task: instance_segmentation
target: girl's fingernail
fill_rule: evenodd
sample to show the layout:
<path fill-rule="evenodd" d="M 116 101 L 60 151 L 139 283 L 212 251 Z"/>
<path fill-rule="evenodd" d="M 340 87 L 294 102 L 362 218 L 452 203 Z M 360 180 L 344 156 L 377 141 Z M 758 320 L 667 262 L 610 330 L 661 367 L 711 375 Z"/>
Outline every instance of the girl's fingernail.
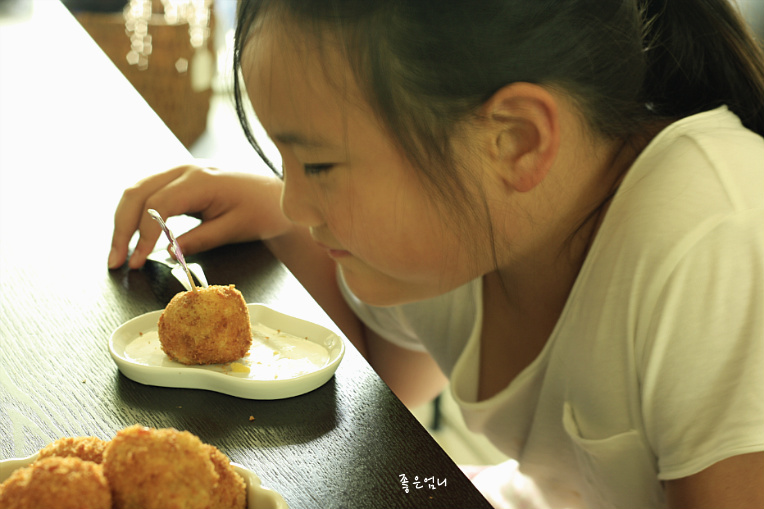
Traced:
<path fill-rule="evenodd" d="M 141 267 L 141 265 L 135 252 L 133 254 L 128 261 L 128 267 L 131 269 L 137 269 Z"/>
<path fill-rule="evenodd" d="M 116 248 L 112 248 L 109 254 L 108 261 L 108 268 L 113 269 L 117 268 L 121 265 L 119 262 L 119 256 L 117 252 Z"/>

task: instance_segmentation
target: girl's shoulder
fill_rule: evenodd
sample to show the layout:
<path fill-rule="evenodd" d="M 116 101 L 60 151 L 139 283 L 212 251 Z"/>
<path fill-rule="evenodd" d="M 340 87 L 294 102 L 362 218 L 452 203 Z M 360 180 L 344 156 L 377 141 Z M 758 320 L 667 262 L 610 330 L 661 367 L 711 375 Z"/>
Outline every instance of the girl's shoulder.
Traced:
<path fill-rule="evenodd" d="M 629 237 L 621 240 L 631 240 L 639 244 L 675 244 L 677 239 L 706 229 L 709 224 L 722 221 L 731 216 L 764 210 L 764 139 L 744 127 L 736 116 L 725 107 L 684 118 L 670 125 L 657 135 L 634 162 L 614 198 L 604 222 L 610 223 L 610 234 L 628 233 Z"/>
<path fill-rule="evenodd" d="M 640 199 L 668 205 L 672 203 L 691 206 L 698 202 L 692 197 L 702 197 L 706 200 L 702 207 L 707 211 L 737 210 L 762 206 L 764 195 L 764 138 L 745 128 L 737 116 L 725 107 L 715 109 L 683 118 L 671 124 L 656 136 L 632 165 L 618 193 L 624 198 L 635 193 Z"/>
<path fill-rule="evenodd" d="M 750 270 L 761 262 L 764 251 L 764 152 L 764 139 L 743 127 L 737 117 L 724 107 L 682 119 L 670 125 L 654 138 L 634 163 L 613 200 L 580 275 L 580 291 L 611 287 L 614 281 L 623 281 L 633 298 L 653 302 L 664 289 L 669 277 L 685 266 L 707 265 L 740 267 L 742 259 L 751 260 Z M 709 272 L 698 268 L 696 274 Z M 709 277 L 724 273 L 718 270 Z"/>

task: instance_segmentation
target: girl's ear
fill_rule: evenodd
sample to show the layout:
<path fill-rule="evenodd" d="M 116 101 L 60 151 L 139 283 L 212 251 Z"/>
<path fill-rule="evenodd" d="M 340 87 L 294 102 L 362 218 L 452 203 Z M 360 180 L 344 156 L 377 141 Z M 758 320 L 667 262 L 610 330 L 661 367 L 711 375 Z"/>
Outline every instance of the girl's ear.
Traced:
<path fill-rule="evenodd" d="M 488 123 L 492 146 L 491 151 L 499 176 L 505 184 L 515 191 L 524 192 L 530 191 L 543 181 L 555 160 L 560 144 L 559 122 L 557 101 L 544 87 L 530 83 L 518 82 L 506 86 L 498 90 L 481 108 L 484 116 Z"/>

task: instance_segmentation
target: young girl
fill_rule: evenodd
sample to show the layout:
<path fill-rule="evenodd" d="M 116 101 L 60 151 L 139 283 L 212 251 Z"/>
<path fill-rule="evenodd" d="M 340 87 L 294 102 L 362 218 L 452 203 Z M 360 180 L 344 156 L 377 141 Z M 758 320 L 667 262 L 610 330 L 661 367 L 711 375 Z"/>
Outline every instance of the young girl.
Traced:
<path fill-rule="evenodd" d="M 745 25 L 727 0 L 509 0 L 457 1 L 263 0 L 240 2 L 236 39 L 236 95 L 240 119 L 254 147 L 263 155 L 248 126 L 244 103 L 247 99 L 283 157 L 283 180 L 190 167 L 177 168 L 148 178 L 126 192 L 117 209 L 110 267 L 125 262 L 131 234 L 141 232 L 129 266 L 140 268 L 158 238 L 159 228 L 144 211 L 152 207 L 164 215 L 200 213 L 203 224 L 178 239 L 188 254 L 228 242 L 262 239 L 300 280 L 404 402 L 415 406 L 437 395 L 447 378 L 468 425 L 516 461 L 550 507 L 764 507 L 764 138 L 764 58 Z"/>

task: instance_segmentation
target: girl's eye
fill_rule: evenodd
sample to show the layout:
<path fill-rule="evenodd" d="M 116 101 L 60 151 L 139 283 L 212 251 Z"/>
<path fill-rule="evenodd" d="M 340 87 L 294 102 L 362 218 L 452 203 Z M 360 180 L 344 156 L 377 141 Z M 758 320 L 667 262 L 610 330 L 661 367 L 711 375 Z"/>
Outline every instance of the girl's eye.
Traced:
<path fill-rule="evenodd" d="M 330 170 L 334 165 L 333 163 L 319 163 L 315 164 L 304 164 L 304 170 L 306 175 L 316 175 Z"/>

